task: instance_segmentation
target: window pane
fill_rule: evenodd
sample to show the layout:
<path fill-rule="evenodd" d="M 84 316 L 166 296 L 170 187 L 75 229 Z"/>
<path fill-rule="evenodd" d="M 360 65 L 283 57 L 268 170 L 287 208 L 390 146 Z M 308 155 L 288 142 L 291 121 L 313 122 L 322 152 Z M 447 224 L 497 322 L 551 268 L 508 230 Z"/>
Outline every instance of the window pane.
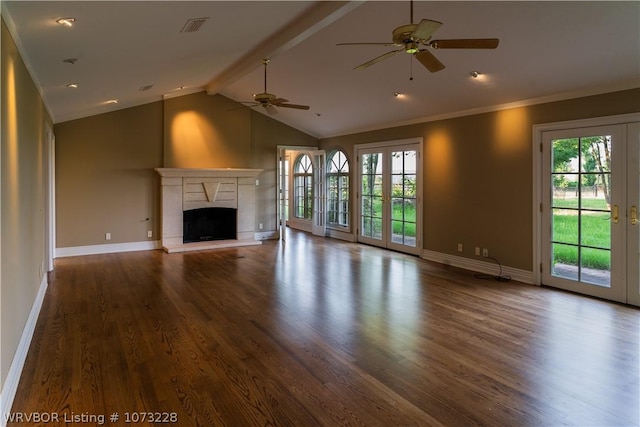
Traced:
<path fill-rule="evenodd" d="M 564 139 L 554 140 L 552 143 L 552 171 L 556 173 L 561 172 L 579 172 L 579 165 L 578 138 L 572 138 L 568 139 Z"/>
<path fill-rule="evenodd" d="M 401 220 L 401 222 L 404 218 L 404 206 L 403 199 L 399 198 L 393 198 L 392 201 L 392 220 Z"/>
<path fill-rule="evenodd" d="M 552 246 L 552 271 L 554 276 L 574 280 L 578 280 L 578 270 L 577 266 L 578 254 L 578 247 L 576 246 L 553 243 Z"/>
<path fill-rule="evenodd" d="M 611 245 L 611 231 L 610 214 L 607 212 L 581 211 L 581 245 L 590 246 L 603 249 L 610 249 Z"/>
<path fill-rule="evenodd" d="M 602 286 L 610 287 L 611 273 L 610 275 L 611 262 L 610 251 L 606 250 L 587 248 L 582 248 L 581 253 L 581 275 L 580 280 L 586 282 Z"/>
<path fill-rule="evenodd" d="M 565 243 L 578 244 L 579 228 L 578 220 L 579 218 L 579 210 L 565 209 L 553 209 L 552 226 L 552 242 Z"/>
<path fill-rule="evenodd" d="M 343 152 L 338 150 L 330 154 L 327 163 L 327 188 L 328 208 L 327 223 L 333 225 L 348 226 L 349 186 L 349 179 L 348 172 L 349 170 L 347 157 Z"/>

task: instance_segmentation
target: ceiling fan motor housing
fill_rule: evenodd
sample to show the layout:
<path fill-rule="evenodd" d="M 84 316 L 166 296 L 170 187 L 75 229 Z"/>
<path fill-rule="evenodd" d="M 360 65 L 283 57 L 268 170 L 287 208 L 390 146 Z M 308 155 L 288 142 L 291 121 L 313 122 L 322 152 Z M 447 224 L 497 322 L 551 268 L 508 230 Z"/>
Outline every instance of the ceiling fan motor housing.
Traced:
<path fill-rule="evenodd" d="M 254 96 L 254 100 L 262 104 L 267 104 L 274 100 L 276 97 L 275 95 L 264 92 L 264 93 L 255 94 Z"/>
<path fill-rule="evenodd" d="M 405 52 L 411 54 L 416 53 L 419 49 L 419 44 L 428 41 L 431 37 L 424 40 L 415 40 L 412 36 L 418 24 L 408 24 L 396 28 L 393 32 L 393 42 L 398 45 L 405 46 Z"/>

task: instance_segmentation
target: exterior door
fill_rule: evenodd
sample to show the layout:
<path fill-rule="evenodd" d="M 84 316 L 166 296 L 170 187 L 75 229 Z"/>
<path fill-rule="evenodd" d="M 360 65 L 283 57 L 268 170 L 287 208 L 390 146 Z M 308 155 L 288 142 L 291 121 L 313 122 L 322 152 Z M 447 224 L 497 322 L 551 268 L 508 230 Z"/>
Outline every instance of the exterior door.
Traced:
<path fill-rule="evenodd" d="M 621 302 L 631 302 L 638 294 L 638 227 L 632 218 L 638 207 L 638 133 L 636 128 L 635 140 L 629 132 L 632 126 L 621 124 L 548 131 L 542 135 L 543 168 L 542 174 L 542 283 L 567 290 Z M 631 250 L 635 244 L 635 257 Z M 634 284 L 630 281 L 635 274 Z"/>
<path fill-rule="evenodd" d="M 421 175 L 420 144 L 403 142 L 387 145 L 357 146 L 358 174 L 359 190 L 357 194 L 359 224 L 357 228 L 357 239 L 361 242 L 412 254 L 419 254 L 421 249 L 421 208 L 420 191 Z"/>
<path fill-rule="evenodd" d="M 312 234 L 319 236 L 326 236 L 326 152 L 323 150 L 317 150 L 309 153 L 313 161 L 314 171 L 313 179 L 314 183 L 312 227 Z"/>
<path fill-rule="evenodd" d="M 287 151 L 289 158 L 289 210 L 289 215 L 287 223 L 291 228 L 313 233 L 315 235 L 326 236 L 326 200 L 325 189 L 326 153 L 322 150 L 301 150 L 299 151 Z"/>

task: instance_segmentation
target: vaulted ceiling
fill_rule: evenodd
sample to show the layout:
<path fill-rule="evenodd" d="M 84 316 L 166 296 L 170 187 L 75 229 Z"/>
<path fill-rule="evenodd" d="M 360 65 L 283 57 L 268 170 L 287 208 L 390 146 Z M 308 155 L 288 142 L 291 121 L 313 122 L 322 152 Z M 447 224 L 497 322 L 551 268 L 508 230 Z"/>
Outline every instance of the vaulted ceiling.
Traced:
<path fill-rule="evenodd" d="M 414 23 L 426 18 L 444 23 L 434 34 L 432 39 L 473 38 L 500 38 L 497 49 L 431 49 L 446 68 L 432 74 L 410 55 L 401 52 L 361 71 L 352 68 L 391 50 L 393 46 L 371 45 L 335 46 L 345 42 L 391 42 L 394 28 L 410 23 L 410 1 L 328 2 L 278 1 L 126 1 L 120 2 L 104 1 L 4 1 L 1 12 L 14 37 L 56 123 L 202 90 L 212 94 L 219 93 L 237 101 L 251 101 L 253 94 L 264 91 L 263 57 L 271 59 L 268 69 L 268 92 L 298 104 L 310 105 L 310 110 L 279 108 L 274 118 L 315 136 L 325 137 L 517 105 L 640 87 L 640 2 L 580 1 L 414 2 Z M 59 25 L 56 19 L 74 17 L 73 26 Z M 469 74 L 474 71 L 481 73 L 477 79 Z M 203 19 L 190 25 L 189 19 Z"/>

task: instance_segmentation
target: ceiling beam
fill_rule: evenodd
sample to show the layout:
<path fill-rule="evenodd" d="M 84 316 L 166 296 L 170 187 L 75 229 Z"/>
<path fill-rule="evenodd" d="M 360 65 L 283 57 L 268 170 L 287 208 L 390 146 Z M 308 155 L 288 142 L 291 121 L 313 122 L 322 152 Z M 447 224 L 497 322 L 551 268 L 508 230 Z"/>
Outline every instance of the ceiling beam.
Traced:
<path fill-rule="evenodd" d="M 364 1 L 319 1 L 308 9 L 300 16 L 278 31 L 250 51 L 233 64 L 211 80 L 206 86 L 206 92 L 210 95 L 216 94 L 225 87 L 261 66 L 263 58 L 271 58 L 282 52 L 286 51 L 327 26 L 354 9 L 364 3 Z"/>

